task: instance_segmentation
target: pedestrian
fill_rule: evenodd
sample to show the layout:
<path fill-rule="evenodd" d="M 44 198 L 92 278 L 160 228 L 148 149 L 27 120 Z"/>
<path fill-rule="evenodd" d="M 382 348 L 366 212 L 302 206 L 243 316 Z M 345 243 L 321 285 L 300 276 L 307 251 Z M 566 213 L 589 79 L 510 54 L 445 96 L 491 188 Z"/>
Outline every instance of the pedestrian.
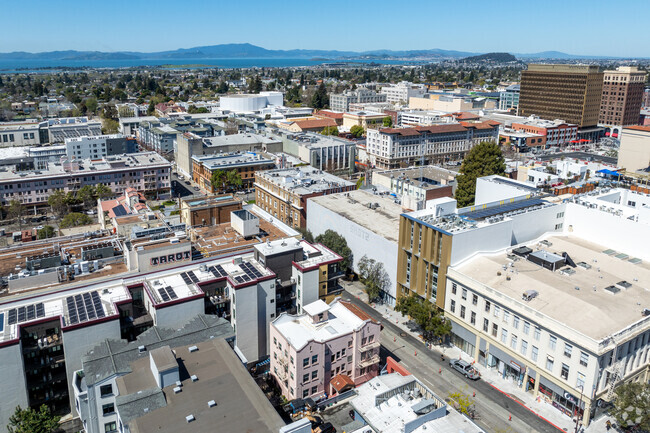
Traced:
<path fill-rule="evenodd" d="M 444 362 L 445 361 L 444 354 L 441 353 L 440 357 L 441 355 L 441 362 Z"/>
<path fill-rule="evenodd" d="M 606 430 L 609 431 L 611 429 L 612 425 L 611 421 L 609 420 L 607 420 L 606 423 Z"/>

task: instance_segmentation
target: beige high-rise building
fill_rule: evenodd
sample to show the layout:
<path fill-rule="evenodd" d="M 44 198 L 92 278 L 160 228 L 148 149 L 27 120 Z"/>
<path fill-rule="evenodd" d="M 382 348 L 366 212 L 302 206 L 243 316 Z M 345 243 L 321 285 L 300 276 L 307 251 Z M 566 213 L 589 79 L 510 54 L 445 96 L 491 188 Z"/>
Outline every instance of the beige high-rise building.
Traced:
<path fill-rule="evenodd" d="M 598 122 L 603 83 L 603 73 L 599 71 L 598 66 L 584 65 L 544 64 L 529 64 L 527 70 L 522 71 L 519 106 L 521 115 L 525 116 L 536 115 L 541 118 L 550 120 L 561 119 L 569 123 L 577 124 L 580 128 L 596 126 Z"/>
<path fill-rule="evenodd" d="M 636 67 L 620 67 L 615 70 L 608 70 L 604 72 L 604 77 L 602 97 L 600 110 L 599 123 L 612 128 L 612 134 L 620 132 L 620 126 L 638 125 L 645 86 L 646 73 L 637 69 Z"/>

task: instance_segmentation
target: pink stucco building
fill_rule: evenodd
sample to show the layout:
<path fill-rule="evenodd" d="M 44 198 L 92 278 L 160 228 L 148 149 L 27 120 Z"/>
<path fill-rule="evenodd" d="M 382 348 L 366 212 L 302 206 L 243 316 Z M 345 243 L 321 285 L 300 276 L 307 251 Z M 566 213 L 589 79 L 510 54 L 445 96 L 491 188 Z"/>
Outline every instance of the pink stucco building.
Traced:
<path fill-rule="evenodd" d="M 270 330 L 271 349 L 270 354 L 270 370 L 280 387 L 283 395 L 289 400 L 308 397 L 318 399 L 338 393 L 365 382 L 378 374 L 380 335 L 380 324 L 374 321 L 355 305 L 337 298 L 329 305 L 320 299 L 303 307 L 303 314 L 299 315 L 282 314 L 271 323 Z"/>

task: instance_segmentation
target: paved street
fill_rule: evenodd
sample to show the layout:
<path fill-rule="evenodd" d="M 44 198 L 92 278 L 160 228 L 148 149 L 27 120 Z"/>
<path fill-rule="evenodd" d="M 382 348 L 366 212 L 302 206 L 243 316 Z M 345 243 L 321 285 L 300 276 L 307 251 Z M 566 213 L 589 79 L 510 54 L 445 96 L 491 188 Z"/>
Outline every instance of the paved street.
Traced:
<path fill-rule="evenodd" d="M 427 350 L 421 341 L 396 326 L 394 320 L 387 320 L 376 310 L 346 291 L 342 296 L 358 306 L 376 320 L 381 321 L 384 326 L 382 333 L 382 346 L 386 348 L 388 353 L 441 397 L 446 398 L 451 393 L 459 391 L 471 396 L 476 391 L 476 398 L 473 398 L 479 419 L 474 421 L 488 432 L 542 432 L 557 433 L 558 429 L 523 406 L 500 392 L 483 380 L 471 381 L 465 378 L 450 368 L 447 357 L 444 362 L 440 362 L 440 355 L 433 351 Z M 513 420 L 508 421 L 511 415 Z"/>

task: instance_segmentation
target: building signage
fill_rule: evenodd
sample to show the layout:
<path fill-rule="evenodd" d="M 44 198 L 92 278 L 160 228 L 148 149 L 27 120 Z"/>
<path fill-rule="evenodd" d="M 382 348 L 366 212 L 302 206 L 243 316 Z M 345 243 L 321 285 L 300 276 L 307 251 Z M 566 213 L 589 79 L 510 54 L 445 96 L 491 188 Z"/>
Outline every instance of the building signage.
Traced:
<path fill-rule="evenodd" d="M 172 254 L 165 255 L 151 258 L 150 261 L 151 266 L 156 266 L 168 263 L 172 263 L 177 262 L 189 260 L 191 259 L 191 251 L 185 251 L 183 252 L 179 252 Z"/>

